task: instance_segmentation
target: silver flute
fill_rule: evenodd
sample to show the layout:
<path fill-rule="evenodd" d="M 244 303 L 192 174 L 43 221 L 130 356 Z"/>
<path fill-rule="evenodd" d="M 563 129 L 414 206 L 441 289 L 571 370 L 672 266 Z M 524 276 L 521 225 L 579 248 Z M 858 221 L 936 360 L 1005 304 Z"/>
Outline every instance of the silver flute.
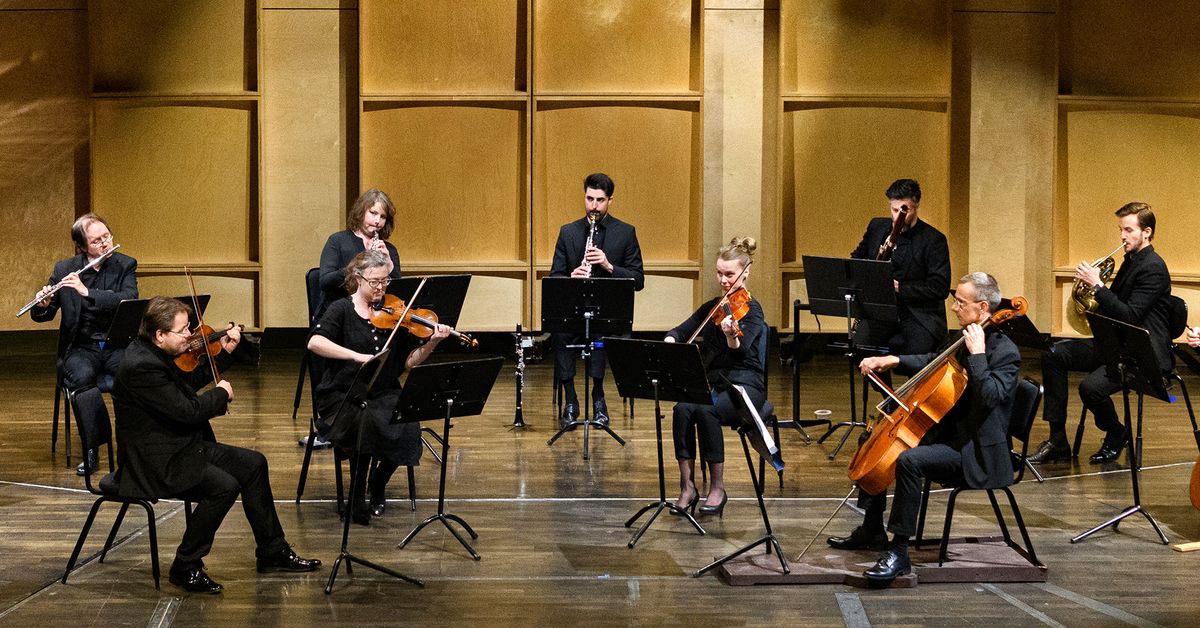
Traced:
<path fill-rule="evenodd" d="M 30 310 L 38 303 L 44 300 L 54 294 L 66 285 L 67 278 L 65 278 L 44 293 L 39 292 L 34 298 L 17 312 L 16 316 L 19 317 Z M 93 261 L 89 263 L 79 270 L 70 274 L 80 275 L 86 271 L 97 267 L 111 256 L 121 245 L 117 244 L 108 249 Z"/>

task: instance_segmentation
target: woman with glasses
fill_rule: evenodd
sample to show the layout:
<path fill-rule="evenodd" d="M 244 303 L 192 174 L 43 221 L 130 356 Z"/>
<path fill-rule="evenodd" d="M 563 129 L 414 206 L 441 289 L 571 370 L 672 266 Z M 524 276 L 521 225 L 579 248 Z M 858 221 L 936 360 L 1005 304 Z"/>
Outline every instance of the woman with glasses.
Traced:
<path fill-rule="evenodd" d="M 343 288 L 351 294 L 330 304 L 314 328 L 307 348 L 327 361 L 325 373 L 315 392 L 319 416 L 318 429 L 339 448 L 351 453 L 352 469 L 360 480 L 365 477 L 367 461 L 373 456 L 378 460 L 378 466 L 368 482 L 358 482 L 359 491 L 350 497 L 355 505 L 354 522 L 368 525 L 372 514 L 380 517 L 385 509 L 385 486 L 398 466 L 418 465 L 421 456 L 420 423 L 394 423 L 391 418 L 401 391 L 399 379 L 404 370 L 422 363 L 440 342 L 449 335 L 450 328 L 439 324 L 430 338 L 422 344 L 403 330 L 398 331 L 389 356 L 368 400 L 366 416 L 338 415 L 338 410 L 350 389 L 359 367 L 385 348 L 391 329 L 375 328 L 371 320 L 372 305 L 380 301 L 389 282 L 391 261 L 380 251 L 368 250 L 357 254 L 343 270 Z M 369 503 L 360 507 L 366 486 L 370 488 Z M 362 449 L 357 452 L 358 428 L 366 431 L 361 435 Z"/>

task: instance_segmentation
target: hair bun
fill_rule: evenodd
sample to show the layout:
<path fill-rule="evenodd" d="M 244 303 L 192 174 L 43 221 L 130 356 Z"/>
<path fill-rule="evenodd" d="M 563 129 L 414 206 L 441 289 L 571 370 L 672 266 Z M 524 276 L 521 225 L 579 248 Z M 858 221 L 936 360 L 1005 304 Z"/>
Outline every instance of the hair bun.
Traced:
<path fill-rule="evenodd" d="M 746 236 L 747 237 L 735 237 L 730 240 L 730 246 L 743 250 L 748 255 L 753 255 L 757 247 L 757 243 L 754 238 Z"/>

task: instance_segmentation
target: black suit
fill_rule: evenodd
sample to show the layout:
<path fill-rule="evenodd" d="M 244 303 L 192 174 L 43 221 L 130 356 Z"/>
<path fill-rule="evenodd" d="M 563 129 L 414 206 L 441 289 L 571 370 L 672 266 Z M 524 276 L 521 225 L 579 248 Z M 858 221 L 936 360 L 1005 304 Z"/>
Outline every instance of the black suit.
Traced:
<path fill-rule="evenodd" d="M 644 287 L 644 272 L 641 252 L 634 227 L 607 214 L 598 221 L 592 244 L 603 251 L 614 270 L 610 272 L 597 265 L 592 266 L 592 277 L 633 278 L 636 292 Z M 584 250 L 591 224 L 586 216 L 562 226 L 557 239 L 550 276 L 566 277 L 583 262 Z M 563 344 L 576 344 L 583 341 L 582 337 L 574 337 L 569 334 L 555 334 L 555 344 L 559 348 L 556 353 L 556 372 L 561 379 L 570 379 L 575 373 L 576 350 L 562 349 Z M 603 378 L 606 363 L 603 351 L 598 349 L 592 353 L 590 375 L 594 378 Z"/>
<path fill-rule="evenodd" d="M 1151 244 L 1140 251 L 1126 254 L 1122 265 L 1110 287 L 1097 289 L 1096 294 L 1101 314 L 1149 330 L 1160 367 L 1166 372 L 1174 366 L 1170 350 L 1171 335 L 1168 329 L 1168 297 L 1171 293 L 1170 276 L 1167 266 Z M 1066 420 L 1068 373 L 1072 371 L 1089 373 L 1080 385 L 1080 395 L 1085 407 L 1093 413 L 1096 425 L 1109 434 L 1109 444 L 1118 445 L 1126 430 L 1118 418 L 1110 395 L 1122 389 L 1120 383 L 1109 379 L 1093 339 L 1061 340 L 1043 354 L 1043 377 L 1045 389 L 1044 419 L 1054 426 L 1053 430 L 1061 434 Z"/>
<path fill-rule="evenodd" d="M 876 346 L 886 346 L 892 354 L 918 354 L 931 351 L 946 334 L 947 328 L 945 301 L 950 290 L 951 272 L 947 241 L 944 235 L 932 226 L 918 219 L 912 227 L 898 236 L 891 260 L 893 279 L 899 282 L 899 291 L 896 295 L 899 323 L 891 324 L 874 321 L 866 323 L 864 338 L 860 338 L 858 342 Z M 882 244 L 892 230 L 893 223 L 889 218 L 879 217 L 871 220 L 861 241 L 850 257 L 857 259 L 875 259 Z"/>
<path fill-rule="evenodd" d="M 985 354 L 974 355 L 961 348 L 957 356 L 968 375 L 967 389 L 944 419 L 928 432 L 920 445 L 901 453 L 896 464 L 895 497 L 887 528 L 894 534 L 914 536 L 924 477 L 939 482 L 961 484 L 973 488 L 1000 488 L 1013 482 L 1008 430 L 1020 367 L 1020 354 L 1015 344 L 1002 333 L 987 331 Z M 917 372 L 936 357 L 936 353 L 900 356 L 900 368 Z M 885 495 L 864 495 L 860 495 L 860 505 L 881 514 L 885 506 Z"/>
<path fill-rule="evenodd" d="M 212 380 L 205 362 L 191 374 L 180 371 L 167 354 L 145 338 L 138 338 L 129 348 L 119 370 L 113 392 L 119 467 L 116 477 L 121 495 L 148 498 L 180 497 L 197 503 L 174 559 L 173 572 L 200 568 L 211 547 L 215 533 L 240 492 L 243 506 L 254 533 L 259 557 L 282 551 L 287 546 L 273 503 L 266 458 L 257 452 L 216 442 L 209 420 L 227 412 L 228 394 L 218 387 L 197 396 L 195 389 Z M 223 352 L 216 363 L 221 367 L 229 355 Z"/>
<path fill-rule="evenodd" d="M 72 288 L 64 288 L 57 291 L 46 308 L 35 306 L 31 311 L 31 319 L 40 323 L 52 320 L 61 308 L 60 331 L 57 354 L 67 388 L 81 390 L 100 384 L 102 389 L 111 389 L 111 380 L 119 365 L 123 351 L 104 349 L 99 343 L 105 336 L 113 314 L 121 300 L 138 298 L 136 275 L 137 261 L 133 258 L 116 252 L 99 267 L 83 273 L 80 278 L 89 289 L 89 295 L 85 298 Z M 70 273 L 78 271 L 88 264 L 86 255 L 79 254 L 56 263 L 48 283 L 55 286 Z"/>

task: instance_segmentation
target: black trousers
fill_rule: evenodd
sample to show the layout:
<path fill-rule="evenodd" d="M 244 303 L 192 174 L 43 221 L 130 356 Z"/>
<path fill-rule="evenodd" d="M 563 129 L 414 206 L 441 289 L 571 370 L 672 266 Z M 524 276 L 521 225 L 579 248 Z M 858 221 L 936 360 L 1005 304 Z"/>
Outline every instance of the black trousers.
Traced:
<path fill-rule="evenodd" d="M 64 358 L 62 367 L 64 383 L 71 391 L 79 391 L 98 386 L 106 393 L 112 390 L 113 380 L 124 354 L 124 349 L 114 350 L 103 349 L 97 344 L 86 344 L 71 347 Z"/>
<path fill-rule="evenodd" d="M 887 527 L 891 533 L 911 537 L 915 535 L 925 477 L 935 482 L 950 483 L 961 483 L 963 478 L 961 453 L 956 449 L 947 444 L 929 444 L 916 447 L 902 452 L 897 460 L 894 499 Z M 877 495 L 866 493 L 860 489 L 858 504 L 868 511 L 867 518 L 881 517 L 886 505 L 886 493 Z"/>
<path fill-rule="evenodd" d="M 176 553 L 171 570 L 176 572 L 202 567 L 204 557 L 210 552 L 215 534 L 240 493 L 246 517 L 252 529 L 256 544 L 256 555 L 261 557 L 282 551 L 287 545 L 276 511 L 269 479 L 267 460 L 262 454 L 256 451 L 219 443 L 205 443 L 205 451 L 207 460 L 200 483 L 178 496 L 196 503 Z"/>
<path fill-rule="evenodd" d="M 700 456 L 706 461 L 712 463 L 724 463 L 724 436 L 721 426 L 731 426 L 741 421 L 730 395 L 734 391 L 728 390 L 717 394 L 714 405 L 704 405 L 688 403 L 679 403 L 674 407 L 672 428 L 676 460 L 692 460 L 696 458 L 695 444 L 698 436 Z M 766 400 L 765 391 L 759 388 L 747 386 L 746 391 L 756 408 L 761 408 Z"/>
<path fill-rule="evenodd" d="M 581 335 L 562 333 L 554 333 L 553 338 L 553 345 L 555 349 L 555 361 L 556 377 L 560 380 L 572 379 L 576 373 L 576 365 L 581 350 L 577 348 L 571 349 L 565 347 L 569 345 L 583 345 L 586 339 Z M 603 348 L 596 348 L 591 354 L 588 374 L 594 378 L 603 378 L 606 366 L 606 357 Z"/>
<path fill-rule="evenodd" d="M 1088 372 L 1078 389 L 1080 397 L 1085 407 L 1093 413 L 1096 426 L 1108 433 L 1123 434 L 1124 427 L 1117 414 L 1111 395 L 1123 389 L 1119 383 L 1109 379 L 1099 353 L 1096 349 L 1094 340 L 1066 340 L 1055 343 L 1043 356 L 1042 367 L 1044 391 L 1044 404 L 1043 419 L 1053 425 L 1064 426 L 1066 421 L 1068 377 L 1069 372 Z"/>

